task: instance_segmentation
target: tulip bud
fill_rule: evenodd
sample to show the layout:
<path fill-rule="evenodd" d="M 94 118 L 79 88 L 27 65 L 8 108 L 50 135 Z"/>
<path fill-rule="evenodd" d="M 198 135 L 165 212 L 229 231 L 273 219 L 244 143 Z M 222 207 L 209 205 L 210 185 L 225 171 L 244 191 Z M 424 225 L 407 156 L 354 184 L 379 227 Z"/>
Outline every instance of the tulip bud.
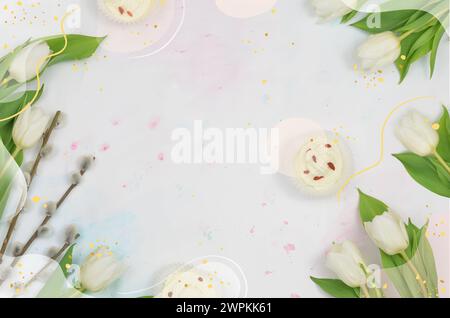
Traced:
<path fill-rule="evenodd" d="M 393 32 L 388 31 L 373 35 L 372 35 L 358 48 L 357 55 L 360 60 L 362 69 L 371 70 L 377 67 L 382 67 L 395 62 L 400 55 L 401 51 L 401 41 Z"/>
<path fill-rule="evenodd" d="M 377 215 L 371 222 L 365 222 L 364 226 L 368 235 L 377 246 L 387 254 L 394 255 L 404 251 L 409 245 L 409 238 L 404 223 L 398 215 L 389 211 L 390 212 L 385 212 L 381 215 Z"/>
<path fill-rule="evenodd" d="M 26 149 L 31 147 L 41 138 L 47 127 L 50 118 L 43 111 L 38 108 L 34 107 L 29 107 L 26 111 L 19 115 L 15 122 L 12 133 L 14 141 L 18 148 L 22 149 Z"/>
<path fill-rule="evenodd" d="M 9 70 L 9 78 L 14 80 L 20 83 L 24 83 L 32 79 L 36 76 L 36 68 L 43 60 L 46 57 L 51 53 L 49 46 L 46 42 L 37 42 L 32 43 L 22 49 L 15 57 L 10 65 Z M 43 65 L 42 65 L 39 71 L 42 71 Z"/>
<path fill-rule="evenodd" d="M 351 287 L 360 287 L 366 283 L 366 276 L 361 266 L 364 263 L 361 255 L 357 247 L 351 241 L 345 241 L 341 244 L 335 244 L 327 255 L 326 266 L 331 270 L 347 285 Z"/>
<path fill-rule="evenodd" d="M 410 111 L 401 119 L 399 124 L 396 128 L 396 133 L 397 137 L 408 150 L 420 156 L 427 156 L 432 154 L 437 146 L 439 141 L 438 133 L 432 128 L 431 121 L 416 111 Z"/>
<path fill-rule="evenodd" d="M 314 7 L 316 15 L 320 17 L 323 21 L 327 21 L 339 17 L 343 16 L 351 12 L 355 8 L 357 4 L 357 0 L 312 0 L 312 6 Z"/>
<path fill-rule="evenodd" d="M 125 268 L 124 264 L 117 259 L 107 247 L 99 247 L 94 253 L 89 255 L 85 260 L 80 269 L 80 281 L 83 289 L 93 292 L 97 292 L 103 290 L 116 280 L 123 273 Z"/>

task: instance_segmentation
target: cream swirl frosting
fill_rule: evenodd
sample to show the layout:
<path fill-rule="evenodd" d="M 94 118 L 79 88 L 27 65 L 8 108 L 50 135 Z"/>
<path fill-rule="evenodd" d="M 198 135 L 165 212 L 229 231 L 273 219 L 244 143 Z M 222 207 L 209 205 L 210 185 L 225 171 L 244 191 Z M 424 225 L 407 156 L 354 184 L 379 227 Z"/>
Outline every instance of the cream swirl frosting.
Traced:
<path fill-rule="evenodd" d="M 300 149 L 295 160 L 295 172 L 298 179 L 306 189 L 319 193 L 329 191 L 338 185 L 344 173 L 344 156 L 340 147 L 337 141 L 331 141 L 326 135 L 320 135 L 309 138 L 307 142 Z"/>
<path fill-rule="evenodd" d="M 191 269 L 186 271 L 179 271 L 172 274 L 168 277 L 164 285 L 163 289 L 158 296 L 161 298 L 214 298 L 218 296 L 212 282 L 208 280 L 206 275 L 194 269 Z"/>
<path fill-rule="evenodd" d="M 103 12 L 109 17 L 119 22 L 129 23 L 136 22 L 143 19 L 148 15 L 154 4 L 154 0 L 98 0 L 99 5 Z"/>

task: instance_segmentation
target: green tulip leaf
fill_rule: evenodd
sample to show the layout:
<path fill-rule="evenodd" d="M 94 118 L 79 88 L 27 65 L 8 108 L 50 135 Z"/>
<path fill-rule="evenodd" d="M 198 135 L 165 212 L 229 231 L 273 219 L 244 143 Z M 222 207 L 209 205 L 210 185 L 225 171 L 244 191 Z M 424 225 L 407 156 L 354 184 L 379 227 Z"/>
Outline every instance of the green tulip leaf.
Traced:
<path fill-rule="evenodd" d="M 434 72 L 438 48 L 444 33 L 445 33 L 445 30 L 442 24 L 440 24 L 436 32 L 433 39 L 431 52 L 430 57 L 430 78 L 433 76 Z"/>
<path fill-rule="evenodd" d="M 66 48 L 63 53 L 57 56 L 52 58 L 47 65 L 47 67 L 59 63 L 66 61 L 79 60 L 88 58 L 92 56 L 96 51 L 99 46 L 103 41 L 106 37 L 94 37 L 75 34 L 71 34 L 67 36 L 68 43 Z M 46 42 L 49 46 L 52 52 L 57 52 L 61 50 L 64 46 L 65 41 L 63 35 L 58 36 L 45 39 Z"/>
<path fill-rule="evenodd" d="M 434 36 L 436 32 L 436 28 L 432 27 L 430 27 L 422 32 L 418 38 L 414 43 L 410 49 L 411 52 L 415 52 L 416 51 L 421 47 L 425 45 L 429 45 L 429 44 L 434 38 Z"/>
<path fill-rule="evenodd" d="M 439 195 L 446 197 L 450 197 L 450 175 L 434 157 L 422 157 L 412 153 L 404 153 L 392 155 L 402 163 L 409 174 L 414 180 L 427 189 Z"/>
<path fill-rule="evenodd" d="M 372 13 L 368 15 L 362 19 L 350 25 L 368 33 L 375 34 L 393 30 L 404 25 L 408 20 L 417 10 L 399 10 L 395 11 L 387 11 Z M 374 15 L 376 15 L 379 14 L 380 25 L 375 27 L 371 26 L 370 19 L 372 19 Z"/>
<path fill-rule="evenodd" d="M 388 206 L 386 204 L 379 200 L 364 193 L 359 189 L 359 210 L 361 219 L 363 223 L 367 222 L 371 222 L 377 215 L 381 215 L 388 210 Z"/>
<path fill-rule="evenodd" d="M 352 11 L 348 13 L 341 18 L 341 23 L 344 24 L 348 22 L 355 17 L 358 12 L 357 10 L 352 10 Z"/>
<path fill-rule="evenodd" d="M 439 142 L 437 147 L 437 151 L 442 158 L 447 162 L 450 162 L 450 119 L 448 110 L 444 105 L 443 108 L 443 112 L 439 121 L 439 127 L 438 131 L 439 137 Z"/>
<path fill-rule="evenodd" d="M 0 102 L 0 118 L 6 118 L 15 114 L 19 111 L 31 101 L 36 93 L 37 92 L 33 90 L 29 90 L 31 91 L 26 91 L 20 94 L 18 98 L 14 100 L 6 102 Z M 4 121 L 0 122 L 0 127 L 7 125 L 15 119 L 10 119 L 12 120 Z M 36 103 L 42 95 L 44 89 L 43 85 L 35 101 Z"/>
<path fill-rule="evenodd" d="M 395 63 L 398 70 L 400 74 L 400 83 L 405 79 L 411 65 L 416 61 L 430 52 L 432 48 L 432 39 L 428 41 L 424 41 L 419 48 L 416 44 L 420 38 L 425 34 L 427 30 L 422 30 L 421 32 L 417 32 L 413 33 L 404 39 L 401 43 L 401 52 L 400 56 Z"/>
<path fill-rule="evenodd" d="M 414 266 L 418 272 L 422 280 L 426 281 L 428 297 L 438 297 L 437 289 L 438 283 L 436 268 L 433 252 L 426 236 L 427 225 L 420 229 L 410 221 L 405 225 L 409 240 L 409 246 L 405 251 L 410 263 L 408 265 L 401 255 L 389 255 L 380 250 L 381 262 L 384 270 L 402 298 L 423 297 L 417 278 L 416 273 L 412 270 L 410 265 Z"/>
<path fill-rule="evenodd" d="M 14 159 L 11 155 L 8 148 L 4 145 L 2 140 L 0 138 L 0 220 L 3 215 L 5 207 L 6 207 L 11 189 L 12 189 L 13 181 L 19 169 Z M 23 160 L 23 155 L 20 153 L 16 155 L 16 160 Z"/>
<path fill-rule="evenodd" d="M 330 295 L 336 298 L 360 298 L 360 288 L 353 288 L 347 285 L 343 282 L 341 280 L 335 279 L 316 278 L 311 276 L 310 279 L 316 284 L 325 292 Z"/>

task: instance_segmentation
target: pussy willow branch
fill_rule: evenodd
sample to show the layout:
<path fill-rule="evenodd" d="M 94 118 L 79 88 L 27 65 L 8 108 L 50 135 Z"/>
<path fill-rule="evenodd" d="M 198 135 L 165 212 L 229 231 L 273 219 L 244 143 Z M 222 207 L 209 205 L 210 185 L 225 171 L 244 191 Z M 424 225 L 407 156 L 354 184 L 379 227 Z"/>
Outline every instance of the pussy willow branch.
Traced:
<path fill-rule="evenodd" d="M 73 190 L 78 186 L 78 183 L 72 183 L 67 189 L 57 202 L 55 211 L 53 211 L 53 213 L 46 215 L 46 216 L 25 244 L 18 255 L 17 256 L 13 261 L 10 266 L 13 267 L 17 264 L 20 259 L 38 237 L 40 228 L 45 227 L 59 208 L 65 201 Z M 82 177 L 85 174 L 86 170 L 82 168 L 79 172 Z"/>
<path fill-rule="evenodd" d="M 53 261 L 57 261 L 58 259 L 66 249 L 70 247 L 70 245 L 74 243 L 66 240 L 63 246 L 53 255 L 51 257 L 49 261 L 25 284 L 25 288 L 32 284 L 53 262 Z M 79 234 L 76 234 L 74 240 L 78 240 Z"/>
<path fill-rule="evenodd" d="M 37 172 L 41 159 L 41 153 L 44 148 L 47 144 L 53 131 L 58 124 L 59 117 L 61 116 L 61 112 L 57 111 L 54 116 L 52 122 L 47 130 L 44 134 L 42 143 L 34 161 L 30 174 L 30 179 L 27 186 L 27 190 L 29 189 L 32 182 Z M 10 240 L 14 231 L 15 227 L 20 216 L 24 210 L 23 206 L 18 212 L 17 210 L 15 215 L 11 221 L 6 235 L 3 242 L 2 246 L 0 250 L 0 265 L 3 260 L 3 256 L 8 246 Z"/>

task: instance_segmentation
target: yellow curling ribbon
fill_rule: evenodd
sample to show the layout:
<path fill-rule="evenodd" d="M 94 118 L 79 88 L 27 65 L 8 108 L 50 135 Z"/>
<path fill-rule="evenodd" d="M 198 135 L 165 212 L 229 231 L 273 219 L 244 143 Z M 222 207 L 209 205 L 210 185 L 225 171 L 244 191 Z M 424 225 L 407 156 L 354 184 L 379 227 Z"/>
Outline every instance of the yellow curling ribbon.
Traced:
<path fill-rule="evenodd" d="M 349 177 L 343 185 L 338 192 L 337 196 L 339 202 L 342 193 L 352 180 L 357 177 L 379 166 L 383 162 L 385 150 L 384 148 L 385 134 L 385 130 L 390 119 L 399 109 L 408 104 L 418 100 L 431 99 L 435 99 L 435 97 L 429 96 L 420 96 L 422 97 L 417 97 L 403 102 L 397 105 L 391 110 L 386 118 L 383 123 L 380 133 L 380 152 L 379 159 L 373 164 L 357 172 Z"/>
<path fill-rule="evenodd" d="M 0 122 L 9 121 L 7 120 L 13 119 L 21 114 L 27 110 L 36 100 L 39 95 L 42 88 L 40 78 L 40 70 L 42 66 L 46 63 L 46 61 L 63 53 L 66 49 L 68 44 L 68 40 L 67 36 L 65 32 L 64 24 L 66 19 L 72 12 L 67 12 L 61 20 L 60 25 L 61 32 L 64 38 L 64 44 L 63 48 L 59 51 L 51 54 L 43 58 L 37 63 L 35 73 L 36 71 L 36 78 L 37 86 L 36 91 L 33 97 L 30 102 L 25 105 L 21 110 L 10 116 L 5 118 L 0 118 Z"/>

